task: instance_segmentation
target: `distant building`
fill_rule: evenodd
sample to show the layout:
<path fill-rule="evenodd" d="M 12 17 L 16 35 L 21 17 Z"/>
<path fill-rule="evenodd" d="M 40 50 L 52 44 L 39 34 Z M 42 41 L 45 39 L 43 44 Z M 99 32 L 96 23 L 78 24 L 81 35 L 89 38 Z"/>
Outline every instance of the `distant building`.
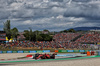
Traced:
<path fill-rule="evenodd" d="M 100 30 L 95 29 L 97 30 L 92 29 L 94 30 L 89 30 L 91 31 L 100 32 Z"/>
<path fill-rule="evenodd" d="M 23 34 L 25 33 L 23 32 L 19 32 L 19 37 L 18 35 L 17 40 L 21 40 L 19 41 L 25 40 L 25 38 Z"/>
<path fill-rule="evenodd" d="M 4 31 L 0 31 L 0 43 L 5 43 L 6 41 L 6 32 Z"/>
<path fill-rule="evenodd" d="M 50 32 L 48 30 L 44 31 L 46 30 L 42 31 L 43 34 L 48 34 Z"/>

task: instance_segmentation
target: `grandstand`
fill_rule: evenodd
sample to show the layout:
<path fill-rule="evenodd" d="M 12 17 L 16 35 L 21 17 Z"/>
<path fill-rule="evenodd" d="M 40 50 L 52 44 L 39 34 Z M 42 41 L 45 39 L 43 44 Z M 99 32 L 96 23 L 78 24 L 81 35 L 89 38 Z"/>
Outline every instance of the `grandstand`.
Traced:
<path fill-rule="evenodd" d="M 0 31 L 0 43 L 4 43 L 6 40 L 6 35 L 5 31 Z"/>
<path fill-rule="evenodd" d="M 71 48 L 75 48 L 79 49 L 80 47 L 80 49 L 85 48 L 89 48 L 90 50 L 91 46 L 90 45 L 94 46 L 92 45 L 98 45 L 96 44 L 100 42 L 100 33 L 99 32 L 91 31 L 87 31 L 89 32 L 81 33 L 83 32 L 79 33 L 61 33 L 54 35 L 54 38 L 52 38 L 56 41 L 54 42 L 58 44 L 62 47 Z"/>
<path fill-rule="evenodd" d="M 83 34 L 85 35 L 81 37 L 76 40 L 76 42 L 85 43 L 94 44 L 98 44 L 96 43 L 100 42 L 100 33 L 98 32 L 89 32 L 85 34 Z"/>
<path fill-rule="evenodd" d="M 61 33 L 54 35 L 53 39 L 56 41 L 58 41 L 63 42 L 61 41 L 67 42 L 71 41 L 77 37 L 81 35 L 81 33 Z"/>
<path fill-rule="evenodd" d="M 53 40 L 51 41 L 37 41 L 39 42 L 28 41 L 14 42 L 13 43 L 1 44 L 3 48 L 8 48 L 6 47 L 12 48 L 16 48 L 16 47 L 20 48 L 18 47 L 25 48 L 51 48 L 56 49 L 60 48 L 67 49 L 90 49 L 95 46 L 98 46 L 97 50 L 100 46 L 98 43 L 100 43 L 100 33 L 98 32 L 93 32 L 89 31 L 87 32 L 83 33 L 85 32 L 81 33 L 83 32 L 71 33 L 60 33 L 56 34 L 53 36 Z"/>

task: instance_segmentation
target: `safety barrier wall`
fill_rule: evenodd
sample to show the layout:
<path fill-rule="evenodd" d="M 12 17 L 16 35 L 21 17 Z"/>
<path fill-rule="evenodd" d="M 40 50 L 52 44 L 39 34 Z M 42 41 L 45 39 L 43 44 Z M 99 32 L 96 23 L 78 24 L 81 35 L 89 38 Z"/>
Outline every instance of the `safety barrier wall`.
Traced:
<path fill-rule="evenodd" d="M 55 50 L 55 52 L 85 52 L 90 51 L 92 50 Z"/>
<path fill-rule="evenodd" d="M 2 53 L 44 53 L 42 52 L 46 53 L 51 51 L 49 50 L 38 50 L 36 51 L 0 51 L 0 55 Z M 83 52 L 92 51 L 90 50 L 55 50 L 55 52 L 59 52 L 63 53 L 66 52 L 64 53 L 69 52 Z"/>
<path fill-rule="evenodd" d="M 44 53 L 42 52 L 46 53 L 51 51 L 49 50 L 38 50 L 36 51 L 0 51 L 0 55 L 2 53 Z"/>

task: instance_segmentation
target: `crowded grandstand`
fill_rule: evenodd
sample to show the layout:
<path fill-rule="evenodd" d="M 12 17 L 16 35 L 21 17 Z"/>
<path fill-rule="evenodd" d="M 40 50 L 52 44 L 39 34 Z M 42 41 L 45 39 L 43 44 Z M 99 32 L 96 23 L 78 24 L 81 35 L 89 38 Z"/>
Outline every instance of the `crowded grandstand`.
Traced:
<path fill-rule="evenodd" d="M 100 38 L 100 33 L 99 32 L 91 31 L 93 32 L 89 31 L 87 32 L 83 32 L 69 33 L 57 33 L 54 35 L 53 36 L 53 40 L 51 41 L 24 41 L 26 40 L 22 41 L 8 42 L 4 44 L 2 42 L 0 45 L 1 49 L 9 48 L 9 49 L 13 48 L 11 49 L 19 47 L 22 48 L 35 48 L 33 47 L 38 48 L 42 48 L 40 49 L 47 48 L 52 48 L 56 49 L 60 48 L 67 49 L 99 49 L 100 44 L 99 46 Z"/>

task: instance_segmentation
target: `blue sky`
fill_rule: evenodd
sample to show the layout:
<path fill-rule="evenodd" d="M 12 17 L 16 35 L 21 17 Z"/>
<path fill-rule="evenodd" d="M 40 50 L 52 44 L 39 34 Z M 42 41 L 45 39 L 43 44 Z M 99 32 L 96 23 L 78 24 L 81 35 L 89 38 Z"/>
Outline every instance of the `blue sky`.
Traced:
<path fill-rule="evenodd" d="M 33 31 L 38 30 L 42 30 L 47 29 L 51 31 L 59 31 L 70 28 L 79 27 L 93 27 L 95 26 L 100 27 L 100 0 L 0 0 L 0 30 L 3 30 L 3 22 L 6 22 L 6 20 L 11 20 L 11 27 L 14 28 L 12 27 L 17 27 L 19 31 L 28 30 L 30 26 L 31 29 L 32 28 Z"/>

